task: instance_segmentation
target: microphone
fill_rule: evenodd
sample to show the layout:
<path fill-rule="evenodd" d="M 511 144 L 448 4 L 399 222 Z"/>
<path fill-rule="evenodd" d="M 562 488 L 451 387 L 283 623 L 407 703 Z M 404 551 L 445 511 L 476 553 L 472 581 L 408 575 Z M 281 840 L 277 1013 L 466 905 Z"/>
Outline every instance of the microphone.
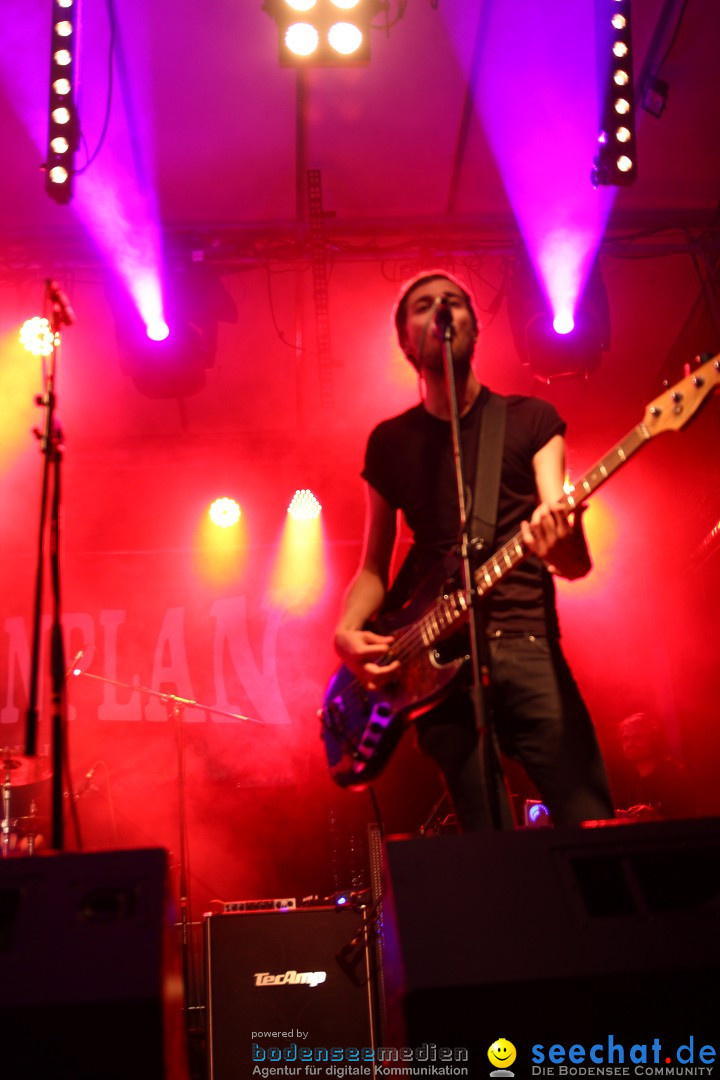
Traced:
<path fill-rule="evenodd" d="M 408 354 L 418 370 L 423 361 L 427 337 L 431 327 L 436 338 L 443 340 L 445 336 L 445 326 L 452 325 L 452 313 L 449 308 L 447 299 L 443 297 L 435 297 L 424 321 L 418 347 L 418 357 L 416 361 Z"/>
<path fill-rule="evenodd" d="M 78 800 L 91 786 L 91 783 L 95 773 L 100 763 L 96 761 L 86 773 L 82 781 L 73 794 L 74 800 Z"/>
<path fill-rule="evenodd" d="M 439 299 L 435 315 L 435 331 L 437 336 L 442 339 L 445 338 L 448 327 L 454 329 L 453 322 L 453 314 L 446 296 Z"/>
<path fill-rule="evenodd" d="M 93 785 L 93 778 L 98 768 L 104 762 L 96 761 L 85 774 L 81 781 L 72 793 L 72 801 L 76 802 L 88 791 L 92 788 L 94 792 L 98 790 Z M 64 792 L 63 795 L 66 799 L 70 799 L 70 792 Z"/>
<path fill-rule="evenodd" d="M 47 291 L 47 295 L 53 307 L 54 312 L 59 316 L 61 322 L 65 325 L 70 326 L 77 320 L 74 311 L 66 294 L 56 281 L 48 279 L 46 283 Z"/>
<path fill-rule="evenodd" d="M 84 655 L 84 650 L 80 649 L 76 654 L 66 671 L 65 678 L 66 676 L 66 680 L 70 675 L 75 673 L 76 666 L 78 662 Z"/>

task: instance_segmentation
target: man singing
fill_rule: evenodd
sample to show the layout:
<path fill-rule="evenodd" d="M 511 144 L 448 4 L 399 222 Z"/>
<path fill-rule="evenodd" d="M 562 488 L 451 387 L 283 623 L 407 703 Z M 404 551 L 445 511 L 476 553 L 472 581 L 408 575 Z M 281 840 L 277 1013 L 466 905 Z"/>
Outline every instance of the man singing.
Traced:
<path fill-rule="evenodd" d="M 520 762 L 538 789 L 556 826 L 613 816 L 606 774 L 590 717 L 560 647 L 553 575 L 573 579 L 585 576 L 592 567 L 579 511 L 571 515 L 561 503 L 565 470 L 565 424 L 549 402 L 517 395 L 506 397 L 495 549 L 520 531 L 529 555 L 492 588 L 482 604 L 481 621 L 491 680 L 487 702 L 497 743 L 504 753 Z M 439 302 L 452 313 L 452 355 L 467 491 L 474 492 L 480 435 L 490 393 L 472 368 L 479 327 L 469 291 L 450 274 L 435 270 L 412 280 L 402 292 L 394 315 L 400 346 L 418 372 L 421 402 L 398 416 L 380 423 L 370 435 L 362 474 L 367 486 L 366 532 L 361 565 L 346 594 L 335 634 L 335 649 L 347 668 L 371 691 L 403 676 L 400 662 L 377 664 L 394 639 L 365 628 L 368 621 L 381 611 L 402 606 L 437 560 L 458 549 L 459 512 L 442 339 L 433 324 Z M 479 830 L 499 824 L 492 799 L 503 801 L 504 793 L 492 792 L 478 752 L 478 732 L 467 680 L 461 680 L 445 699 L 416 720 L 419 744 L 441 769 L 462 830 Z M 391 592 L 387 590 L 400 510 L 413 535 L 413 546 Z M 500 820 L 509 823 L 506 805 Z"/>

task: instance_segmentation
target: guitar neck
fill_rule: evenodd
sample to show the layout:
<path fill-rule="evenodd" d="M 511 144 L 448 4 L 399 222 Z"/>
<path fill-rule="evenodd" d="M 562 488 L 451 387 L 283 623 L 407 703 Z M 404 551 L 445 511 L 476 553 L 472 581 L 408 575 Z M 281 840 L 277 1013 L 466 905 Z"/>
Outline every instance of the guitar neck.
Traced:
<path fill-rule="evenodd" d="M 644 422 L 634 428 L 583 476 L 572 487 L 570 491 L 565 493 L 560 501 L 572 509 L 581 505 L 646 443 L 651 436 Z M 476 587 L 480 595 L 484 595 L 503 577 L 529 554 L 523 542 L 521 532 L 518 532 L 475 571 L 474 578 Z"/>
<path fill-rule="evenodd" d="M 397 639 L 381 663 L 389 663 L 396 659 L 403 659 L 415 651 L 430 647 L 460 625 L 468 616 L 469 604 L 464 590 L 458 589 L 444 596 L 434 604 L 428 612 Z M 651 434 L 644 422 L 635 427 L 599 461 L 563 496 L 561 501 L 572 509 L 582 504 L 649 440 Z M 483 596 L 530 554 L 522 541 L 522 535 L 519 531 L 475 571 L 474 580 L 478 595 Z"/>
<path fill-rule="evenodd" d="M 643 421 L 634 428 L 563 495 L 561 502 L 572 510 L 581 505 L 643 446 L 652 437 L 664 431 L 677 430 L 689 421 L 720 383 L 720 355 L 706 362 L 648 405 Z M 471 605 L 463 588 L 443 596 L 425 615 L 399 636 L 379 663 L 390 663 L 396 659 L 402 660 L 446 636 L 468 616 Z M 484 596 L 509 572 L 530 554 L 522 541 L 522 533 L 518 532 L 474 572 L 474 582 L 478 595 Z"/>

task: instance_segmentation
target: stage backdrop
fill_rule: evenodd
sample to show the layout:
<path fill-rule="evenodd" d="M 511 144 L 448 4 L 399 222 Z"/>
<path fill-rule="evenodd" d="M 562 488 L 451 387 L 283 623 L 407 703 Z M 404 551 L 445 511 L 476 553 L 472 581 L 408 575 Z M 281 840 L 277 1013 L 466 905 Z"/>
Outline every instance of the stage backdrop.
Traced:
<path fill-rule="evenodd" d="M 85 846 L 165 845 L 178 860 L 180 799 L 187 809 L 191 884 L 198 912 L 212 899 L 326 894 L 360 879 L 365 826 L 375 813 L 367 796 L 340 792 L 327 777 L 315 714 L 334 664 L 332 629 L 343 591 L 360 557 L 363 518 L 362 457 L 366 433 L 375 422 L 416 402 L 414 374 L 393 341 L 389 317 L 398 282 L 418 264 L 337 265 L 331 283 L 332 367 L 322 370 L 316 353 L 309 272 L 301 277 L 303 337 L 296 334 L 296 274 L 256 270 L 222 276 L 239 315 L 235 323 L 219 323 L 216 353 L 201 390 L 182 401 L 143 395 L 118 346 L 111 299 L 99 269 L 67 276 L 79 322 L 66 333 L 56 389 L 66 445 L 62 468 L 62 601 L 67 663 L 82 673 L 69 676 L 68 755 Z M 694 770 L 705 809 L 719 809 L 711 778 L 718 756 L 713 649 L 718 599 L 718 558 L 701 545 L 718 518 L 718 402 L 712 402 L 691 429 L 655 441 L 595 498 L 585 518 L 597 566 L 587 580 L 558 587 L 565 646 L 592 710 L 614 777 L 621 766 L 614 729 L 625 714 L 648 707 L 666 724 L 672 747 Z M 0 521 L 0 744 L 24 746 L 42 461 L 31 428 L 42 420 L 32 396 L 41 390 L 39 365 L 16 344 L 16 328 L 42 294 L 40 282 L 25 280 L 3 289 L 0 366 L 2 502 Z M 654 308 L 636 304 L 633 339 L 619 338 L 592 379 L 548 387 L 533 380 L 515 354 L 504 307 L 480 337 L 480 375 L 500 392 L 531 392 L 553 400 L 569 423 L 569 468 L 573 476 L 585 470 L 641 419 L 645 404 L 661 390 L 661 378 L 682 376 L 682 360 L 701 348 L 661 315 L 663 295 L 686 295 L 689 310 L 696 290 L 689 261 L 654 262 Z M 441 790 L 437 778 L 408 735 L 378 788 L 378 803 L 388 831 L 414 831 L 425 820 Z M 632 263 L 608 260 L 605 267 L 612 309 L 623 326 L 645 279 Z M 303 532 L 288 528 L 287 506 L 296 488 L 310 488 L 324 508 L 318 525 Z M 207 506 L 220 495 L 236 498 L 242 511 L 239 527 L 222 536 L 207 526 Z M 42 629 L 40 749 L 48 750 L 47 633 L 51 591 L 46 577 Z M 162 702 L 142 690 L 173 692 L 201 704 L 183 709 L 184 786 L 179 785 L 178 724 Z M 487 281 L 472 263 L 456 265 L 482 293 Z"/>

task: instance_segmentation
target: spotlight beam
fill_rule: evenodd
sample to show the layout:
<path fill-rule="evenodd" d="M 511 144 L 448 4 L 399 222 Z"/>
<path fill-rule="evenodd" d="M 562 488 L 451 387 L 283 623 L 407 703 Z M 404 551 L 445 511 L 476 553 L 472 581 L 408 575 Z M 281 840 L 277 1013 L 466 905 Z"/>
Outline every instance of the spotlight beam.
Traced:
<path fill-rule="evenodd" d="M 603 234 L 615 193 L 608 189 L 593 190 L 587 174 L 597 145 L 597 91 L 595 75 L 595 30 L 592 5 L 574 4 L 557 5 L 551 10 L 533 0 L 514 0 L 510 19 L 507 5 L 489 4 L 476 43 L 477 84 L 476 99 L 484 127 L 527 250 L 553 314 L 575 311 Z"/>

